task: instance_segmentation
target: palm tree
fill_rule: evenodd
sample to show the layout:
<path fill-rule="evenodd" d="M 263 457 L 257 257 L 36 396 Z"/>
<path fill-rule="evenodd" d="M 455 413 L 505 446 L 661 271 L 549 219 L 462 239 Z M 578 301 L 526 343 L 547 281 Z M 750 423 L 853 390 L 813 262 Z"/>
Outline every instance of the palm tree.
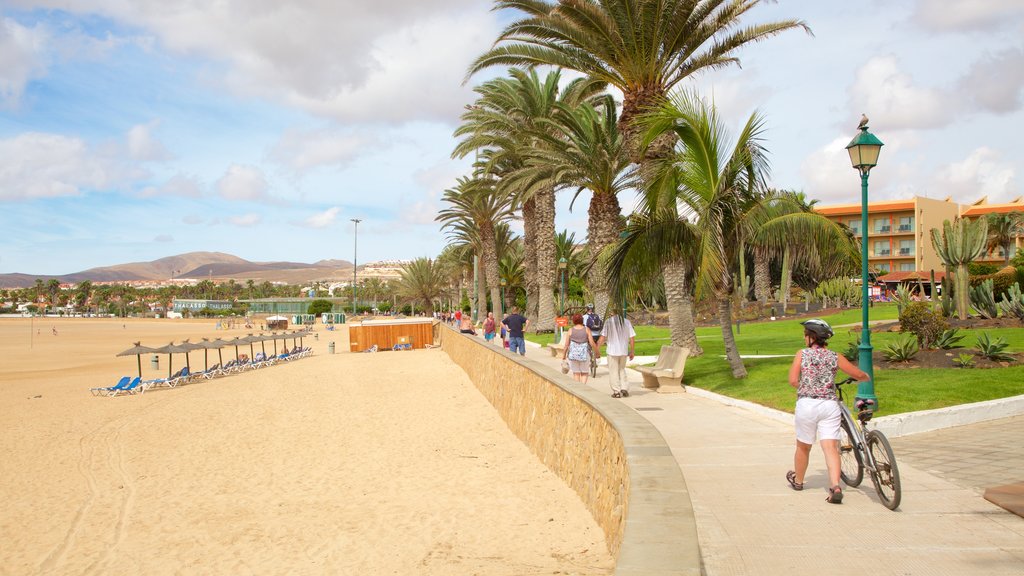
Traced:
<path fill-rule="evenodd" d="M 986 251 L 993 252 L 998 249 L 1002 249 L 1004 254 L 1004 265 L 1009 266 L 1011 255 L 1011 251 L 1015 243 L 1015 237 L 1024 234 L 1024 215 L 1020 212 L 1011 212 L 1009 213 L 990 213 L 986 215 L 988 230 L 986 245 Z"/>
<path fill-rule="evenodd" d="M 496 232 L 497 226 L 511 218 L 512 214 L 509 196 L 496 188 L 493 180 L 484 178 L 469 179 L 460 178 L 456 187 L 446 191 L 442 200 L 452 205 L 440 211 L 437 220 L 443 223 L 443 228 L 451 230 L 457 235 L 471 240 L 481 260 L 487 285 L 490 289 L 492 306 L 498 307 L 500 294 Z M 478 304 L 478 310 L 483 313 L 486 302 L 484 297 Z"/>
<path fill-rule="evenodd" d="M 434 301 L 441 297 L 447 284 L 446 272 L 443 266 L 437 264 L 434 260 L 421 257 L 410 262 L 402 267 L 397 287 L 400 295 L 414 302 L 423 304 L 428 315 L 432 316 L 434 311 Z"/>
<path fill-rule="evenodd" d="M 736 54 L 740 48 L 796 28 L 811 32 L 802 20 L 785 20 L 742 27 L 739 22 L 747 12 L 760 4 L 760 0 L 577 0 L 496 0 L 496 8 L 522 11 L 526 16 L 506 27 L 492 49 L 480 56 L 470 67 L 467 77 L 485 68 L 496 65 L 526 67 L 550 65 L 574 70 L 615 87 L 623 93 L 624 101 L 618 124 L 632 159 L 642 165 L 643 173 L 649 173 L 652 162 L 670 154 L 674 144 L 670 132 L 649 146 L 639 147 L 637 117 L 663 101 L 674 87 L 694 73 L 740 64 Z M 690 291 L 684 280 L 690 273 L 676 261 L 667 261 L 663 263 L 667 305 L 678 335 L 686 304 L 682 301 Z"/>
<path fill-rule="evenodd" d="M 552 71 L 542 81 L 534 71 L 513 70 L 508 71 L 511 77 L 492 80 L 474 89 L 482 96 L 463 116 L 463 123 L 454 135 L 466 137 L 456 146 L 453 156 L 464 157 L 470 153 L 479 153 L 481 169 L 498 180 L 497 189 L 510 194 L 523 216 L 528 299 L 527 315 L 536 331 L 550 331 L 554 329 L 554 306 L 553 291 L 557 276 L 557 262 L 552 241 L 555 235 L 555 190 L 552 184 L 524 189 L 514 185 L 510 176 L 523 168 L 525 155 L 536 145 L 536 133 L 543 131 L 542 120 L 553 115 L 559 102 L 572 106 L 583 102 L 603 90 L 605 84 L 588 79 L 576 79 L 563 89 L 559 88 L 560 72 Z M 536 312 L 531 308 L 536 301 Z"/>
<path fill-rule="evenodd" d="M 515 183 L 523 182 L 527 188 L 550 183 L 560 188 L 576 188 L 571 207 L 581 192 L 588 189 L 592 194 L 588 212 L 588 283 L 597 310 L 605 313 L 608 303 L 608 288 L 603 269 L 594 265 L 598 256 L 608 246 L 615 242 L 621 229 L 621 208 L 617 197 L 620 192 L 637 187 L 637 181 L 622 137 L 618 130 L 615 102 L 610 95 L 603 95 L 583 104 L 571 106 L 559 102 L 555 115 L 541 123 L 545 130 L 537 134 L 538 146 L 527 152 L 526 167 L 509 180 Z"/>

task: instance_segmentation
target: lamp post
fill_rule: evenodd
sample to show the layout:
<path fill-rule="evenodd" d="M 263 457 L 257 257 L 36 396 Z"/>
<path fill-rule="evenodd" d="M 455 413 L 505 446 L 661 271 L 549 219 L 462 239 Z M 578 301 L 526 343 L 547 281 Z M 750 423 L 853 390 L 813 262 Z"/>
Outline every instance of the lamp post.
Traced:
<path fill-rule="evenodd" d="M 858 357 L 859 368 L 869 376 L 869 380 L 859 383 L 856 400 L 869 400 L 874 403 L 872 410 L 878 410 L 878 401 L 874 391 L 874 379 L 872 354 L 873 350 L 870 340 L 869 313 L 868 252 L 867 248 L 868 236 L 868 180 L 870 170 L 876 165 L 883 143 L 875 136 L 868 131 L 867 121 L 865 117 L 859 127 L 860 133 L 846 146 L 853 168 L 859 171 L 861 179 L 862 211 L 861 215 L 862 271 L 862 335 Z"/>
<path fill-rule="evenodd" d="M 507 284 L 507 280 L 505 278 L 501 278 L 500 281 L 501 296 L 500 309 L 502 316 L 504 316 L 505 304 L 505 289 Z"/>
<path fill-rule="evenodd" d="M 558 267 L 560 271 L 561 278 L 560 293 L 560 311 L 559 316 L 564 318 L 565 312 L 566 275 L 567 263 L 566 258 L 561 257 L 558 263 Z M 559 325 L 558 340 L 560 342 L 562 334 L 563 327 Z"/>
<path fill-rule="evenodd" d="M 350 220 L 354 223 L 354 249 L 353 272 L 352 299 L 352 313 L 354 319 L 357 313 L 356 307 L 357 295 L 357 247 L 358 225 L 362 220 L 354 218 Z"/>

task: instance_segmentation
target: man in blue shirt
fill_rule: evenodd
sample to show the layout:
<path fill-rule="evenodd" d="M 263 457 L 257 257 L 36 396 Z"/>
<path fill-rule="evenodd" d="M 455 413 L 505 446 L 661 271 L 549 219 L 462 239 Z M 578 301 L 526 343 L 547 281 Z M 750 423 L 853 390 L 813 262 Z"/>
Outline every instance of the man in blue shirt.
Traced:
<path fill-rule="evenodd" d="M 513 307 L 510 315 L 503 319 L 502 324 L 507 328 L 509 335 L 509 349 L 513 352 L 517 352 L 521 355 L 525 355 L 525 342 L 524 333 L 528 328 L 529 320 L 520 314 L 518 307 Z"/>

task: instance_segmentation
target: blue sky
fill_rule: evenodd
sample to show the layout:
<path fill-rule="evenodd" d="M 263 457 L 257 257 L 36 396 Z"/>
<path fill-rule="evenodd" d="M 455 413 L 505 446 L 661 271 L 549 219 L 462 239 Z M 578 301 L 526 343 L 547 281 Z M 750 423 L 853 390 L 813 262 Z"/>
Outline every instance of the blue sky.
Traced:
<path fill-rule="evenodd" d="M 0 0 L 0 273 L 58 274 L 200 250 L 226 252 L 255 261 L 352 259 L 354 218 L 359 218 L 359 262 L 436 255 L 445 244 L 434 218 L 442 192 L 468 171 L 468 162 L 450 159 L 454 129 L 464 105 L 473 100 L 472 85 L 502 71 L 460 83 L 470 61 L 490 45 L 509 14 L 492 13 L 486 0 L 303 1 L 235 0 L 213 3 L 178 0 Z M 740 52 L 742 67 L 700 75 L 685 85 L 713 98 L 726 122 L 737 128 L 755 108 L 766 116 L 775 187 L 801 190 L 825 203 L 858 201 L 859 182 L 843 151 L 862 112 L 869 115 L 873 132 L 886 143 L 879 166 L 871 173 L 872 196 L 881 199 L 922 195 L 971 202 L 987 195 L 993 203 L 1024 195 L 1024 109 L 1024 5 L 1018 0 L 949 3 L 941 0 L 871 0 L 855 3 L 784 0 L 755 8 L 749 21 L 795 17 L 806 20 L 815 36 L 792 32 Z M 569 194 L 561 201 L 557 225 L 585 237 L 586 195 L 568 213 Z M 634 199 L 620 198 L 627 212 Z"/>

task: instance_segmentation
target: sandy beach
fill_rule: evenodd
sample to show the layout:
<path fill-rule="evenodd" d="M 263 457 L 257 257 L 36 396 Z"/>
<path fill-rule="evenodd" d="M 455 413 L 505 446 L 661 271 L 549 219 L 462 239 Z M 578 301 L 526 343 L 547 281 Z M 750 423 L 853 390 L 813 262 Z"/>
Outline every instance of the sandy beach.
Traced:
<path fill-rule="evenodd" d="M 224 378 L 118 398 L 92 397 L 89 387 L 113 385 L 120 376 L 137 374 L 136 357 L 114 357 L 136 340 L 153 347 L 180 340 L 245 335 L 248 330 L 216 331 L 211 320 L 36 319 L 31 333 L 29 319 L 0 319 L 0 500 L 0 574 L 608 574 L 615 568 L 602 534 L 575 493 L 531 455 L 459 369 L 440 350 L 328 355 L 327 342 L 343 338 L 318 326 L 319 340 L 304 339 L 316 352 L 310 358 Z M 143 377 L 167 376 L 166 354 L 155 371 L 143 356 Z M 204 366 L 202 350 L 190 354 L 192 368 Z M 234 348 L 223 350 L 225 360 L 234 357 Z"/>

